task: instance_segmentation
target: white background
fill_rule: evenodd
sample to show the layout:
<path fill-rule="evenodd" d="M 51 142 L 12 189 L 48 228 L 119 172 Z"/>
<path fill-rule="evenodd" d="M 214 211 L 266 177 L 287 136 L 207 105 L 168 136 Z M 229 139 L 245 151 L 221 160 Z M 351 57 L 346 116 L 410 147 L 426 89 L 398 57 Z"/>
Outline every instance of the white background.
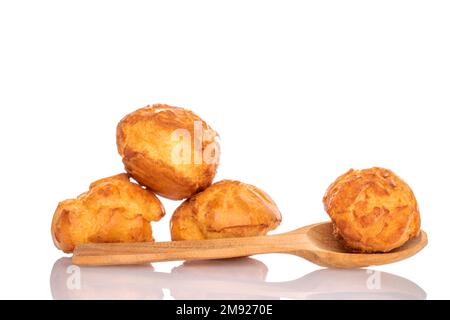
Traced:
<path fill-rule="evenodd" d="M 376 268 L 410 280 L 422 288 L 429 298 L 450 298 L 448 276 L 450 219 L 449 208 L 450 154 L 449 150 L 450 66 L 450 3 L 446 1 L 92 1 L 2 1 L 0 5 L 0 130 L 1 143 L 0 298 L 51 298 L 50 275 L 54 263 L 64 255 L 53 246 L 50 233 L 51 218 L 58 202 L 84 192 L 91 181 L 124 171 L 115 147 L 115 126 L 123 116 L 137 108 L 157 102 L 186 107 L 196 112 L 221 134 L 222 158 L 216 180 L 232 178 L 256 185 L 271 194 L 283 213 L 283 221 L 276 233 L 328 219 L 321 201 L 327 186 L 338 176 L 350 168 L 382 166 L 392 169 L 411 185 L 419 202 L 424 229 L 429 233 L 429 246 L 415 257 L 395 264 Z M 292 280 L 319 268 L 293 256 L 271 255 L 255 257 L 264 262 L 269 270 L 267 281 Z M 169 240 L 169 217 L 179 203 L 164 200 L 168 214 L 161 222 L 153 224 L 156 240 Z M 168 273 L 175 263 L 153 265 L 156 270 Z"/>

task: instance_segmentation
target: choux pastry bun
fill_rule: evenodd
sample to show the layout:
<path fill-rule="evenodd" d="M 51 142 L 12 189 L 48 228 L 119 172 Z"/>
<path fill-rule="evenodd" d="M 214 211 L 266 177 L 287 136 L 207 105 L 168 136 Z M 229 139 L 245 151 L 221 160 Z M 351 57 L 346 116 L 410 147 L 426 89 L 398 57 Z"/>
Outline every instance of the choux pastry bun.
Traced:
<path fill-rule="evenodd" d="M 264 235 L 269 231 L 274 229 L 281 223 L 281 214 L 273 200 L 263 191 L 253 186 L 237 181 L 224 180 L 214 184 L 201 192 L 183 202 L 175 211 L 171 220 L 171 232 L 172 240 L 193 240 L 236 237 L 240 237 Z"/>
<path fill-rule="evenodd" d="M 325 210 L 331 217 L 336 235 L 341 239 L 347 248 L 362 252 L 387 252 L 401 246 L 420 232 L 420 218 L 419 209 L 413 192 L 408 185 L 391 171 L 383 168 L 373 168 L 362 170 L 351 170 L 339 177 L 330 185 L 323 199 Z"/>
<path fill-rule="evenodd" d="M 117 146 L 127 172 L 137 181 L 156 193 L 169 199 L 178 200 L 187 198 L 211 185 L 219 163 L 220 151 L 217 134 L 211 127 L 193 112 L 182 108 L 159 104 L 155 104 L 137 110 L 124 117 L 117 126 Z"/>
<path fill-rule="evenodd" d="M 72 252 L 76 245 L 87 243 L 108 242 L 140 242 L 153 241 L 152 232 L 150 221 L 158 221 L 164 216 L 165 211 L 160 201 L 153 193 L 130 181 L 126 174 L 120 174 L 93 182 L 90 186 L 88 192 L 82 194 L 75 199 L 70 199 L 60 202 L 54 214 L 51 229 L 52 236 L 56 247 L 67 253 Z"/>

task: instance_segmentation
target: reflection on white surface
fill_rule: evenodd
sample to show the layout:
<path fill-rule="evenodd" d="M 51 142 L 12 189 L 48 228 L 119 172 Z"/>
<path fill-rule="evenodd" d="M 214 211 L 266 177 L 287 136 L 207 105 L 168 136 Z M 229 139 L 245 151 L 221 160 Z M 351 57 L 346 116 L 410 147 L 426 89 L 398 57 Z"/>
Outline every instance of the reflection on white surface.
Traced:
<path fill-rule="evenodd" d="M 250 258 L 186 262 L 172 269 L 171 273 L 155 272 L 152 265 L 104 267 L 80 267 L 72 265 L 70 258 L 62 258 L 55 262 L 51 274 L 51 290 L 54 299 L 163 299 L 163 289 L 168 289 L 172 297 L 176 299 L 334 299 L 426 299 L 426 294 L 419 286 L 407 279 L 387 273 L 365 269 L 349 270 L 320 269 L 295 280 L 283 282 L 269 282 L 265 281 L 268 270 L 267 266 L 258 260 Z"/>

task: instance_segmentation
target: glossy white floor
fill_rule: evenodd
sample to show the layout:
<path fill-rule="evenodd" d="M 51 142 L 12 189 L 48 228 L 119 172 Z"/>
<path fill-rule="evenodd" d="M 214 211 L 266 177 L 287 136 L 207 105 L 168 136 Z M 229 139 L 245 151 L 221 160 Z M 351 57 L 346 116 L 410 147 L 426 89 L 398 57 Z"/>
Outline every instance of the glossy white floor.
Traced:
<path fill-rule="evenodd" d="M 50 281 L 51 291 L 53 299 L 276 299 L 425 299 L 428 295 L 418 284 L 406 278 L 390 273 L 372 270 L 346 270 L 318 269 L 309 273 L 290 272 L 291 279 L 283 280 L 272 280 L 272 273 L 279 274 L 286 273 L 281 267 L 269 269 L 270 263 L 263 263 L 264 259 L 245 258 L 217 261 L 186 262 L 182 264 L 170 264 L 150 266 L 124 267 L 77 268 L 73 266 L 69 258 L 61 258 L 53 266 Z M 285 263 L 298 264 L 298 262 L 287 259 L 279 259 Z"/>
<path fill-rule="evenodd" d="M 228 1 L 220 3 L 209 1 L 86 1 L 68 2 L 41 0 L 0 2 L 0 131 L 1 142 L 0 215 L 0 298 L 241 298 L 315 299 L 320 298 L 450 298 L 448 273 L 450 153 L 449 149 L 450 63 L 450 3 L 446 1 Z M 121 172 L 123 168 L 115 147 L 115 126 L 123 116 L 137 108 L 159 102 L 192 108 L 221 135 L 221 163 L 216 179 L 235 179 L 256 185 L 271 195 L 283 213 L 283 222 L 275 232 L 282 232 L 328 219 L 322 207 L 322 197 L 329 184 L 348 169 L 381 166 L 392 169 L 412 186 L 420 205 L 423 229 L 428 232 L 430 243 L 425 250 L 409 260 L 373 269 L 382 272 L 323 270 L 294 256 L 272 255 L 231 261 L 188 263 L 159 263 L 152 266 L 125 268 L 73 268 L 65 256 L 53 246 L 50 234 L 50 222 L 58 201 L 76 196 L 87 189 L 91 181 Z M 168 216 L 153 225 L 157 241 L 169 240 L 169 216 L 179 203 L 164 200 Z"/>

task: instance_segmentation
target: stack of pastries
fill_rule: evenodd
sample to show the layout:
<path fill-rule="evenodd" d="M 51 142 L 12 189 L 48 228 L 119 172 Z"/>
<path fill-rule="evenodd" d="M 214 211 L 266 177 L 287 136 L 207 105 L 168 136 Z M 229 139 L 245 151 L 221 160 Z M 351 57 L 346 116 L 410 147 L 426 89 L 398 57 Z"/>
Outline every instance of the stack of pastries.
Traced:
<path fill-rule="evenodd" d="M 60 202 L 54 214 L 51 230 L 55 246 L 65 252 L 72 252 L 78 244 L 102 242 L 142 242 L 153 241 L 151 221 L 159 221 L 165 214 L 165 210 L 157 195 L 174 200 L 185 200 L 173 213 L 170 226 L 172 240 L 195 240 L 266 235 L 281 223 L 281 214 L 277 206 L 270 196 L 257 187 L 237 181 L 225 180 L 213 184 L 220 157 L 218 134 L 199 116 L 188 110 L 167 105 L 156 104 L 136 110 L 124 117 L 117 126 L 117 148 L 127 172 L 93 182 L 88 191 L 75 198 Z M 332 221 L 336 237 L 350 250 L 362 252 L 387 252 L 399 247 L 420 232 L 420 215 L 415 197 L 410 187 L 391 171 L 379 167 L 362 170 L 351 170 L 338 178 L 328 189 L 323 199 L 324 206 Z"/>
<path fill-rule="evenodd" d="M 57 247 L 67 253 L 72 252 L 76 246 L 84 243 L 109 242 L 144 242 L 153 240 L 150 222 L 160 220 L 165 214 L 164 207 L 156 195 L 175 200 L 186 199 L 174 213 L 171 222 L 172 240 L 184 240 L 263 235 L 277 227 L 281 221 L 281 214 L 273 200 L 263 191 L 251 185 L 236 181 L 226 180 L 212 184 L 219 164 L 220 150 L 217 133 L 203 120 L 193 112 L 182 108 L 160 104 L 156 104 L 136 110 L 124 117 L 117 126 L 117 147 L 127 173 L 120 174 L 94 182 L 90 185 L 89 190 L 76 198 L 60 202 L 54 215 L 51 228 L 53 240 Z M 137 183 L 131 182 L 130 178 L 134 179 Z"/>

